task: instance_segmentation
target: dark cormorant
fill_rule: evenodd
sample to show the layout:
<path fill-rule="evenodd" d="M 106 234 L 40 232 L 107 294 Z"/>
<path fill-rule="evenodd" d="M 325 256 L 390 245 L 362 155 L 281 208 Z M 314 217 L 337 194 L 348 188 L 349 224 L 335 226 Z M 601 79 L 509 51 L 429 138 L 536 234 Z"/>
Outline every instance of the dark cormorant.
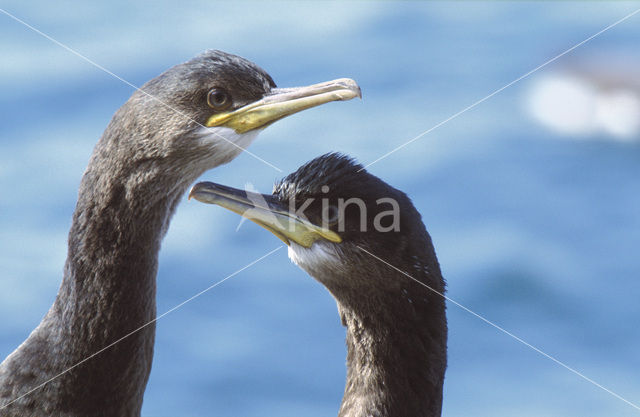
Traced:
<path fill-rule="evenodd" d="M 440 416 L 446 360 L 447 327 L 443 294 L 445 285 L 430 237 L 423 224 L 419 213 L 405 194 L 372 175 L 348 157 L 337 154 L 327 154 L 309 162 L 277 184 L 272 195 L 253 194 L 209 182 L 196 184 L 189 195 L 203 202 L 221 205 L 265 227 L 289 245 L 289 258 L 327 288 L 336 300 L 342 323 L 346 326 L 347 360 L 346 386 L 339 417 L 427 417 Z"/>
<path fill-rule="evenodd" d="M 140 414 L 144 390 L 151 368 L 155 328 L 153 323 L 93 357 L 95 353 L 154 319 L 156 315 L 155 294 L 158 250 L 176 206 L 190 184 L 206 170 L 230 161 L 248 146 L 262 128 L 295 112 L 334 100 L 347 100 L 360 94 L 354 80 L 342 79 L 307 87 L 279 89 L 265 71 L 245 59 L 219 51 L 207 51 L 185 63 L 175 66 L 143 86 L 115 114 L 95 148 L 81 182 L 68 242 L 68 256 L 60 289 L 53 305 L 27 339 L 0 364 L 0 416 L 136 416 Z"/>

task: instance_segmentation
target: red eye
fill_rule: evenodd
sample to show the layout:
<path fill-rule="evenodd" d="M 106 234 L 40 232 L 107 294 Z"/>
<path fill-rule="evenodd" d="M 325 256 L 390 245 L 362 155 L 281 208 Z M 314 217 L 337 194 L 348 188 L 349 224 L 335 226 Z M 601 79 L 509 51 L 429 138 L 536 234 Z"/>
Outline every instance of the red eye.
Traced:
<path fill-rule="evenodd" d="M 212 108 L 219 111 L 227 109 L 231 104 L 231 99 L 228 93 L 224 89 L 218 88 L 213 88 L 208 92 L 207 97 L 207 104 Z"/>

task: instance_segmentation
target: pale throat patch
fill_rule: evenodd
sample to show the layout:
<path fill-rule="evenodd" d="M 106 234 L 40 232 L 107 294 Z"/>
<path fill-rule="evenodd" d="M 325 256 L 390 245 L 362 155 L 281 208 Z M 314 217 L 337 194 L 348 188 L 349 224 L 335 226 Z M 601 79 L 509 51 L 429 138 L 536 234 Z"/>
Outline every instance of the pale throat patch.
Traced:
<path fill-rule="evenodd" d="M 332 244 L 316 241 L 310 248 L 306 248 L 297 244 L 294 242 L 290 242 L 290 246 L 288 248 L 288 255 L 291 261 L 298 266 L 306 270 L 317 270 L 329 266 L 334 268 L 342 263 L 339 256 Z"/>
<path fill-rule="evenodd" d="M 218 126 L 216 127 L 200 127 L 197 132 L 198 140 L 204 145 L 214 148 L 217 154 L 216 156 L 222 159 L 234 159 L 239 153 L 248 148 L 262 130 L 263 129 L 256 129 L 243 133 L 239 133 L 231 128 Z"/>

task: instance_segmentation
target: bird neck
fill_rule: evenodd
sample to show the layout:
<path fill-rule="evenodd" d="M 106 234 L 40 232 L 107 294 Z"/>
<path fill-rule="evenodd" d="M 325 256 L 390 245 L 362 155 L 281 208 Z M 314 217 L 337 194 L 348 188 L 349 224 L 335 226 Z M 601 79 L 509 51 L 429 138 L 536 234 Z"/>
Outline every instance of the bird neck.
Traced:
<path fill-rule="evenodd" d="M 106 172 L 94 172 L 90 169 L 84 174 L 69 236 L 68 254 L 62 286 L 56 301 L 63 308 L 65 324 L 73 323 L 88 331 L 86 340 L 100 344 L 122 336 L 153 319 L 155 315 L 155 301 L 157 262 L 161 241 L 173 212 L 186 187 L 179 187 L 159 172 L 139 166 L 126 171 Z M 90 331 L 93 325 L 100 326 L 101 332 Z"/>
<path fill-rule="evenodd" d="M 55 375 L 86 359 L 92 357 L 53 382 L 58 385 L 58 403 L 79 415 L 139 415 L 144 391 L 151 367 L 155 334 L 156 300 L 156 276 L 161 240 L 167 229 L 170 218 L 191 179 L 179 180 L 170 177 L 167 170 L 157 168 L 149 161 L 128 164 L 108 163 L 95 154 L 83 178 L 69 236 L 69 245 L 64 277 L 56 301 L 37 330 L 56 348 L 46 359 L 49 375 Z"/>
<path fill-rule="evenodd" d="M 397 295 L 385 294 L 354 294 L 337 300 L 343 324 L 346 326 L 347 362 L 347 378 L 343 400 L 338 417 L 361 417 L 374 415 L 382 417 L 399 416 L 433 417 L 441 415 L 442 393 L 446 363 L 446 322 L 443 299 L 420 292 L 421 297 L 408 298 L 402 290 Z"/>

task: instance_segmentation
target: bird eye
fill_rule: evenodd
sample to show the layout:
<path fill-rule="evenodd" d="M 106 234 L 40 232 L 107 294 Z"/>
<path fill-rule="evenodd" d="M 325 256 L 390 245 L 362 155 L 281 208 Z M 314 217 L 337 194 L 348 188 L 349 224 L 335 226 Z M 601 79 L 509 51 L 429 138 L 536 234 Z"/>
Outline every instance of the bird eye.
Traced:
<path fill-rule="evenodd" d="M 330 205 L 323 210 L 323 221 L 327 224 L 332 225 L 338 222 L 340 215 L 340 213 L 338 209 L 335 205 Z"/>
<path fill-rule="evenodd" d="M 231 99 L 228 93 L 224 89 L 218 88 L 213 88 L 208 92 L 207 97 L 207 104 L 212 108 L 219 111 L 227 109 L 231 104 Z"/>

